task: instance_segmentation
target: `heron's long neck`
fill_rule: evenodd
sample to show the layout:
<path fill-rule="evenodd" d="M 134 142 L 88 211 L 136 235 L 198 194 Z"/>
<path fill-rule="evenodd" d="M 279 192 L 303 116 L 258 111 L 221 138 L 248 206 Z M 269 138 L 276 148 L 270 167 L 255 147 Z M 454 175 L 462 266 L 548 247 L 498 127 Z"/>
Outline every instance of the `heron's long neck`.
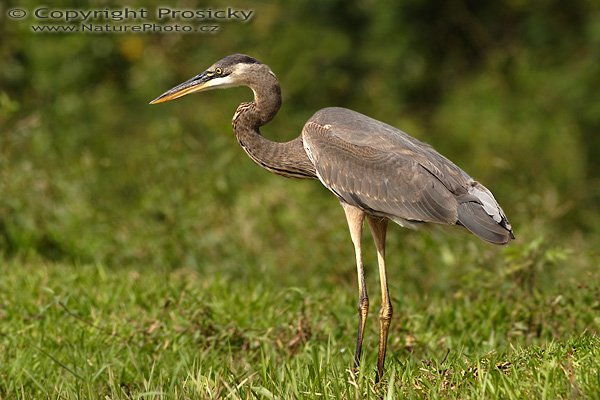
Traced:
<path fill-rule="evenodd" d="M 261 135 L 259 128 L 269 122 L 276 114 L 281 104 L 281 94 L 279 85 L 275 77 L 270 75 L 259 83 L 249 85 L 254 93 L 254 101 L 250 103 L 242 103 L 237 109 L 232 122 L 237 139 L 240 144 L 252 160 L 267 170 L 286 177 L 307 178 L 316 178 L 315 168 L 308 158 L 303 147 L 301 136 L 291 141 L 282 143 L 269 140 Z"/>

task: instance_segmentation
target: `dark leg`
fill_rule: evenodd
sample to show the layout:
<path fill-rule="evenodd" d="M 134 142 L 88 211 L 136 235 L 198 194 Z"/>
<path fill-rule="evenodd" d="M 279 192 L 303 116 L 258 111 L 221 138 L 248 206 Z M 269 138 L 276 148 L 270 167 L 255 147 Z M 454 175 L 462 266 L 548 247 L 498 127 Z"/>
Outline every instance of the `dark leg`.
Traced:
<path fill-rule="evenodd" d="M 354 368 L 359 369 L 365 327 L 369 306 L 369 302 L 365 283 L 361 251 L 361 240 L 362 226 L 365 214 L 358 208 L 342 203 L 346 215 L 353 244 L 355 249 L 357 269 L 358 279 L 359 298 L 358 309 L 359 321 L 357 339 L 354 357 Z"/>
<path fill-rule="evenodd" d="M 368 220 L 377 250 L 382 300 L 380 312 L 380 329 L 379 344 L 376 382 L 380 381 L 383 375 L 386 352 L 389 327 L 393 312 L 388 290 L 385 263 L 385 243 L 387 226 L 388 220 L 384 218 L 373 217 L 369 216 Z"/>

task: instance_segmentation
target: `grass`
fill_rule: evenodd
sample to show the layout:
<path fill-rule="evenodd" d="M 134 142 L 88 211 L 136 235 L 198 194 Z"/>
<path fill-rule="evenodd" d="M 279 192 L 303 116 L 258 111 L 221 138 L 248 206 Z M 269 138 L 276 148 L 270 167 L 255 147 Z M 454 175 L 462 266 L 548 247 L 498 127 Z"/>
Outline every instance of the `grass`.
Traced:
<path fill-rule="evenodd" d="M 0 268 L 0 398 L 220 399 L 363 398 L 491 398 L 514 399 L 600 398 L 599 278 L 592 261 L 598 257 L 592 252 L 575 255 L 567 249 L 554 247 L 539 239 L 498 251 L 488 246 L 472 247 L 472 241 L 449 237 L 457 246 L 456 252 L 445 250 L 432 259 L 444 268 L 439 271 L 402 269 L 390 265 L 395 313 L 391 329 L 386 374 L 379 386 L 374 384 L 377 332 L 377 284 L 374 271 L 368 274 L 372 303 L 362 368 L 358 377 L 350 373 L 356 321 L 354 284 L 351 263 L 319 274 L 315 266 L 247 266 L 257 272 L 241 275 L 233 269 L 204 274 L 201 268 L 182 267 L 162 270 L 141 265 L 113 269 L 100 264 L 50 263 L 37 260 L 5 260 Z M 449 271 L 442 265 L 462 253 L 483 261 L 458 265 Z M 433 251 L 437 238 L 434 234 L 411 234 L 416 245 L 422 242 Z"/>
<path fill-rule="evenodd" d="M 285 6 L 252 1 L 257 17 L 246 24 L 226 23 L 217 35 L 39 35 L 29 30 L 30 19 L 0 21 L 0 266 L 0 399 L 152 399 L 443 398 L 560 399 L 599 398 L 600 266 L 600 171 L 598 158 L 600 107 L 597 101 L 599 38 L 598 11 L 587 2 L 544 2 L 528 8 L 524 2 L 471 2 L 466 12 L 446 12 L 434 2 L 416 1 L 372 7 L 371 1 L 318 6 L 303 0 Z M 237 145 L 229 121 L 239 102 L 251 99 L 251 91 L 242 88 L 190 97 L 158 107 L 146 104 L 158 94 L 232 52 L 248 53 L 268 62 L 282 83 L 284 103 L 280 113 L 264 130 L 265 136 L 282 141 L 294 138 L 317 108 L 335 105 L 351 108 L 400 128 L 430 144 L 492 190 L 514 225 L 518 240 L 505 248 L 489 247 L 470 236 L 393 229 L 388 236 L 388 273 L 394 310 L 384 382 L 374 385 L 377 341 L 378 287 L 374 246 L 365 239 L 366 274 L 372 309 L 367 325 L 362 369 L 356 378 L 350 372 L 357 320 L 354 256 L 342 211 L 332 195 L 317 182 L 278 179 L 255 166 Z M 18 5 L 31 13 L 37 2 L 21 1 Z"/>

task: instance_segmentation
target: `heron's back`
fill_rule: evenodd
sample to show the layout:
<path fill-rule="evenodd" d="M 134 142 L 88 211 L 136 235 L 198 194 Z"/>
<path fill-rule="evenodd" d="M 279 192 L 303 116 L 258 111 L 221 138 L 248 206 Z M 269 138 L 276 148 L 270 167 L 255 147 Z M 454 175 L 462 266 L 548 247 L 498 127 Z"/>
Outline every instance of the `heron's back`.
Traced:
<path fill-rule="evenodd" d="M 385 216 L 403 225 L 412 226 L 422 223 L 461 224 L 487 242 L 506 244 L 512 236 L 512 230 L 502 210 L 489 190 L 474 180 L 451 161 L 437 152 L 432 147 L 389 125 L 354 111 L 342 108 L 325 108 L 314 114 L 304 127 L 302 136 L 306 152 L 313 163 L 321 182 L 343 201 L 358 207 L 371 214 Z"/>

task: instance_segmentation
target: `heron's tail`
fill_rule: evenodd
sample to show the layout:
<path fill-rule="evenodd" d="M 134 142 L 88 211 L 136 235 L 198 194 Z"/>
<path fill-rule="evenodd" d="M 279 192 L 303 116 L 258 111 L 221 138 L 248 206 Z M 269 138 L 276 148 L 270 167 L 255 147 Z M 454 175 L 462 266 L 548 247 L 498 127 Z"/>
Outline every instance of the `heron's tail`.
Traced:
<path fill-rule="evenodd" d="M 458 224 L 462 225 L 481 239 L 491 243 L 500 245 L 507 244 L 510 240 L 515 238 L 511 226 L 500 207 L 489 190 L 475 181 L 469 189 L 469 195 L 464 196 L 464 202 L 459 199 L 458 214 Z"/>

